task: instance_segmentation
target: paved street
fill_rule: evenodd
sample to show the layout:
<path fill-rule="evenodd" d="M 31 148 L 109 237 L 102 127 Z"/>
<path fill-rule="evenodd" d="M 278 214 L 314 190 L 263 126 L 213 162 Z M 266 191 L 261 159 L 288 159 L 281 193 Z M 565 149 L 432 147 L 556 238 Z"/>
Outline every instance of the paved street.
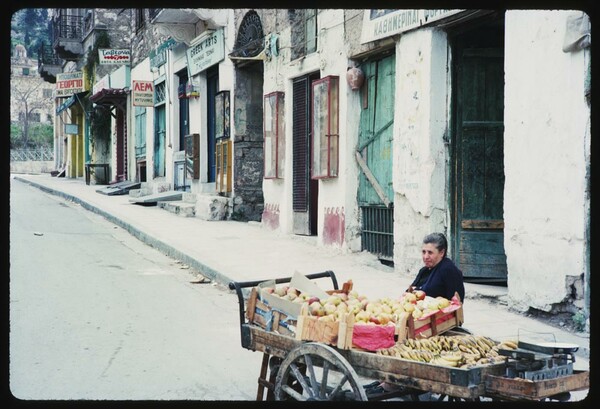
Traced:
<path fill-rule="evenodd" d="M 52 196 L 18 181 L 11 185 L 10 316 L 10 390 L 16 398 L 28 400 L 80 399 L 155 400 L 250 400 L 254 398 L 256 381 L 261 357 L 240 347 L 237 298 L 219 285 L 191 283 L 197 277 L 186 266 L 148 246 L 99 216 L 85 210 L 78 205 Z"/>

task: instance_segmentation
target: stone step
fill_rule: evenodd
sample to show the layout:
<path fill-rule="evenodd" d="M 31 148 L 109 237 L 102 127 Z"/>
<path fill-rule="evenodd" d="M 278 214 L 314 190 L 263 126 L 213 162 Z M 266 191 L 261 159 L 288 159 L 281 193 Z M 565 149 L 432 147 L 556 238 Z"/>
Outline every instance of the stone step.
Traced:
<path fill-rule="evenodd" d="M 187 203 L 191 203 L 196 204 L 197 200 L 197 196 L 195 193 L 187 192 L 183 192 L 182 197 L 183 202 Z"/>
<path fill-rule="evenodd" d="M 138 189 L 133 189 L 129 190 L 129 195 L 132 197 L 140 197 L 149 195 L 153 193 L 151 187 L 144 187 L 142 184 L 142 187 Z"/>
<path fill-rule="evenodd" d="M 157 206 L 172 213 L 185 217 L 195 217 L 195 204 L 182 201 L 157 201 Z"/>
<path fill-rule="evenodd" d="M 196 207 L 196 217 L 206 220 L 226 220 L 230 206 L 230 198 L 213 195 L 201 194 L 197 196 Z"/>

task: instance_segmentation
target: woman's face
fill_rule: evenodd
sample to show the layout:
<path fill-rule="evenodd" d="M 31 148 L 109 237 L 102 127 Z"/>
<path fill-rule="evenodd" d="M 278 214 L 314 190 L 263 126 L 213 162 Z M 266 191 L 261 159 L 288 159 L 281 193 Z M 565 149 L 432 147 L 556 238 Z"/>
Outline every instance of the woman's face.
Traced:
<path fill-rule="evenodd" d="M 423 245 L 422 250 L 422 257 L 424 265 L 430 269 L 436 266 L 442 259 L 444 255 L 444 250 L 441 251 L 437 249 L 433 243 L 428 243 Z"/>

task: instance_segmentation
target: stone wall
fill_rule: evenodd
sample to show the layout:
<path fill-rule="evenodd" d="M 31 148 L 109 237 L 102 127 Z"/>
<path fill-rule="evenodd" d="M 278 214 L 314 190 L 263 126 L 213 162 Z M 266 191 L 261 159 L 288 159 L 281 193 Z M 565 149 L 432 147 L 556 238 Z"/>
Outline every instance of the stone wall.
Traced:
<path fill-rule="evenodd" d="M 10 161 L 10 172 L 13 173 L 38 174 L 45 173 L 49 173 L 55 169 L 54 165 L 54 161 Z"/>

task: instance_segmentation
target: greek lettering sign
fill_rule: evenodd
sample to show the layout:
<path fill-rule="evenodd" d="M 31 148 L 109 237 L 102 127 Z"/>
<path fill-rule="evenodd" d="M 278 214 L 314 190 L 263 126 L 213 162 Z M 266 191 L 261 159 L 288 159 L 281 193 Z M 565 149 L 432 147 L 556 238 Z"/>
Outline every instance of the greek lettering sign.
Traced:
<path fill-rule="evenodd" d="M 150 50 L 149 54 L 150 64 L 150 68 L 158 68 L 166 63 L 167 51 L 175 46 L 178 43 L 174 39 L 170 38 L 164 42 L 159 46 L 155 49 Z"/>
<path fill-rule="evenodd" d="M 130 64 L 131 60 L 131 53 L 129 49 L 99 49 L 99 63 L 102 65 L 113 65 Z"/>
<path fill-rule="evenodd" d="M 78 93 L 85 91 L 84 84 L 83 71 L 76 71 L 78 72 L 60 73 L 56 75 L 56 90 L 55 97 L 66 97 Z"/>
<path fill-rule="evenodd" d="M 194 45 L 187 49 L 187 59 L 190 75 L 195 75 L 201 72 L 224 59 L 225 54 L 224 43 L 224 32 L 222 28 L 203 37 Z"/>
<path fill-rule="evenodd" d="M 152 81 L 132 80 L 132 100 L 134 106 L 141 106 L 150 107 L 154 105 L 154 85 Z"/>
<path fill-rule="evenodd" d="M 361 39 L 362 44 L 384 38 L 427 25 L 458 13 L 465 10 L 451 9 L 432 9 L 434 10 L 420 9 L 411 10 L 409 9 L 402 9 L 398 10 L 392 9 L 372 9 L 364 11 L 363 25 Z"/>

